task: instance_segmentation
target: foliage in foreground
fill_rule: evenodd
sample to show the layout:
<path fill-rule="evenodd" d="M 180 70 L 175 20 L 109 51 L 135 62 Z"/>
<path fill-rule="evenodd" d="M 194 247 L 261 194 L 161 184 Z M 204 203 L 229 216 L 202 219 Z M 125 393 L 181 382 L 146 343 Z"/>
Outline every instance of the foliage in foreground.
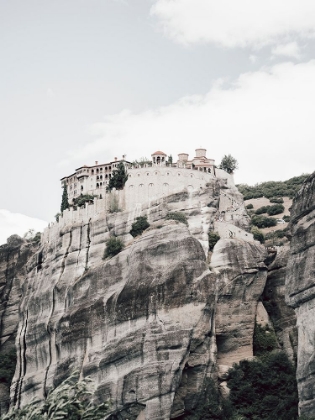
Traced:
<path fill-rule="evenodd" d="M 79 373 L 74 373 L 46 396 L 46 400 L 39 402 L 35 401 L 18 410 L 14 410 L 3 416 L 0 420 L 99 420 L 103 419 L 108 409 L 108 404 L 102 404 L 96 407 L 91 400 L 91 394 L 88 390 L 88 384 L 92 380 L 86 379 L 79 382 Z"/>
<path fill-rule="evenodd" d="M 106 241 L 106 246 L 104 254 L 104 259 L 108 257 L 112 257 L 116 255 L 120 252 L 121 252 L 124 247 L 123 241 L 119 238 L 115 237 L 111 237 L 110 239 Z"/>
<path fill-rule="evenodd" d="M 130 234 L 134 237 L 141 235 L 143 231 L 147 229 L 150 225 L 147 220 L 147 217 L 145 216 L 140 216 L 136 218 L 136 220 L 132 225 L 132 227 L 130 231 Z"/>
<path fill-rule="evenodd" d="M 245 360 L 234 366 L 229 372 L 229 376 L 228 385 L 230 389 L 230 401 L 235 411 L 245 419 L 274 420 L 298 419 L 298 398 L 296 381 L 295 376 L 295 370 L 284 352 L 272 352 L 263 356 L 259 359 L 249 361 Z"/>

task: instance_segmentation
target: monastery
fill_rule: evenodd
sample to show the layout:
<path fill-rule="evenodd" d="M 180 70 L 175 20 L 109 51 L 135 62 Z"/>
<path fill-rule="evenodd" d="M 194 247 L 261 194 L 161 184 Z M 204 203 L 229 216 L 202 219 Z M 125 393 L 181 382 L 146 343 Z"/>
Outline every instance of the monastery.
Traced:
<path fill-rule="evenodd" d="M 134 165 L 126 160 L 124 154 L 120 160 L 116 156 L 114 160 L 107 163 L 99 164 L 97 160 L 93 166 L 89 166 L 85 165 L 76 169 L 74 173 L 61 179 L 61 184 L 62 188 L 66 184 L 70 204 L 76 198 L 82 194 L 87 194 L 94 195 L 101 199 L 106 193 L 106 187 L 113 172 L 121 161 L 128 172 L 130 179 L 136 170 L 139 177 L 145 169 L 146 176 L 153 175 L 164 175 L 168 176 L 177 169 L 183 169 L 203 172 L 215 176 L 215 161 L 206 157 L 206 149 L 202 148 L 195 149 L 196 155 L 193 159 L 189 160 L 189 156 L 186 152 L 178 154 L 178 159 L 176 163 L 172 162 L 163 151 L 157 151 L 151 155 L 151 163 L 140 164 Z"/>

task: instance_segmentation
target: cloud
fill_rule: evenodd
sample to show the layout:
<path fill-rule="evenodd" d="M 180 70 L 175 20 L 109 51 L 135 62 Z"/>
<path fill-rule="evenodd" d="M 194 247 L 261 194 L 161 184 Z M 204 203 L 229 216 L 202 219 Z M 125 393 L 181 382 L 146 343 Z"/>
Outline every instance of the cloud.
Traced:
<path fill-rule="evenodd" d="M 47 89 L 46 94 L 48 98 L 55 98 L 56 95 L 55 94 L 53 90 L 54 89 L 48 88 Z"/>
<path fill-rule="evenodd" d="M 289 43 L 283 44 L 278 45 L 272 49 L 272 55 L 277 56 L 284 56 L 299 59 L 301 56 L 300 48 L 297 42 L 294 41 Z"/>
<path fill-rule="evenodd" d="M 0 245 L 6 243 L 7 238 L 13 234 L 17 234 L 23 237 L 25 233 L 31 229 L 33 229 L 37 232 L 38 231 L 42 231 L 47 226 L 47 222 L 39 219 L 29 217 L 25 215 L 17 213 L 13 213 L 9 211 L 4 209 L 0 209 Z"/>
<path fill-rule="evenodd" d="M 127 153 L 127 159 L 131 160 L 144 156 L 148 157 L 156 150 L 161 150 L 175 158 L 178 152 L 187 152 L 192 156 L 196 147 L 202 146 L 208 149 L 208 157 L 215 158 L 217 165 L 224 154 L 232 154 L 239 162 L 239 169 L 235 176 L 236 182 L 252 184 L 266 180 L 282 180 L 314 170 L 314 153 L 312 147 L 315 128 L 315 121 L 313 117 L 313 105 L 315 94 L 315 60 L 305 63 L 283 63 L 254 72 L 245 73 L 229 84 L 221 80 L 214 84 L 206 95 L 189 96 L 167 106 L 138 113 L 127 111 L 106 117 L 103 122 L 99 122 L 90 128 L 94 138 L 82 148 L 71 152 L 68 163 L 74 166 L 88 163 L 88 159 L 106 162 Z"/>
<path fill-rule="evenodd" d="M 315 37 L 315 2 L 311 0 L 254 0 L 220 0 L 157 0 L 151 8 L 151 15 L 157 18 L 160 26 L 166 35 L 176 42 L 186 45 L 200 43 L 211 43 L 230 48 L 237 47 L 250 47 L 259 48 L 266 45 L 272 45 L 285 42 L 296 36 L 304 38 Z"/>

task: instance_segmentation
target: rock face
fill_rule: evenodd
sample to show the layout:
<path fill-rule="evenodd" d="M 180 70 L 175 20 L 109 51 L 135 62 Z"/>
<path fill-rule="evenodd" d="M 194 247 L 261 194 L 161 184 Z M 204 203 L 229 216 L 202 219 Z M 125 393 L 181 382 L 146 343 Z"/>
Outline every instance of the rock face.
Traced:
<path fill-rule="evenodd" d="M 287 266 L 290 252 L 289 244 L 282 247 L 278 247 L 275 257 L 268 265 L 268 273 L 266 285 L 261 299 L 264 306 L 267 311 L 270 320 L 277 337 L 280 349 L 283 349 L 290 358 L 292 362 L 296 363 L 298 337 L 296 323 L 296 317 L 294 309 L 289 307 L 285 302 L 286 291 L 285 282 Z"/>
<path fill-rule="evenodd" d="M 214 180 L 195 192 L 183 191 L 141 206 L 136 212 L 116 212 L 103 218 L 80 222 L 56 225 L 45 235 L 40 250 L 27 260 L 16 340 L 18 360 L 11 391 L 11 406 L 23 406 L 33 398 L 41 399 L 73 370 L 78 369 L 82 377 L 91 376 L 95 385 L 94 395 L 97 401 L 111 400 L 110 419 L 149 420 L 165 420 L 179 418 L 193 410 L 203 389 L 206 377 L 216 375 L 244 357 L 252 358 L 252 341 L 257 304 L 266 283 L 265 249 L 246 230 L 248 220 L 241 196 L 235 187 L 229 187 L 220 180 Z M 103 260 L 105 241 L 115 234 L 125 242 L 124 250 L 111 259 Z M 132 238 L 129 232 L 135 216 L 146 215 L 151 225 L 140 237 Z M 214 248 L 213 253 L 208 253 L 208 231 L 215 229 L 220 232 L 221 238 Z M 164 218 L 167 214 L 177 210 L 186 214 L 188 225 Z"/>
<path fill-rule="evenodd" d="M 0 350 L 0 358 L 15 350 L 15 342 L 19 319 L 19 307 L 24 280 L 26 276 L 26 264 L 31 255 L 34 255 L 36 248 L 32 243 L 25 241 L 16 235 L 12 235 L 8 240 L 6 245 L 0 246 L 0 315 L 1 319 L 0 328 L 1 345 Z M 9 393 L 9 383 L 0 383 L 0 415 L 6 412 L 10 402 Z"/>
<path fill-rule="evenodd" d="M 315 221 L 315 172 L 306 181 L 294 199 L 291 210 L 291 228 L 292 236 L 290 254 L 288 264 L 286 277 L 287 301 L 295 309 L 297 317 L 298 337 L 298 352 L 297 373 L 300 407 L 301 414 L 308 415 L 312 417 L 315 415 L 315 365 L 314 361 L 315 335 Z"/>

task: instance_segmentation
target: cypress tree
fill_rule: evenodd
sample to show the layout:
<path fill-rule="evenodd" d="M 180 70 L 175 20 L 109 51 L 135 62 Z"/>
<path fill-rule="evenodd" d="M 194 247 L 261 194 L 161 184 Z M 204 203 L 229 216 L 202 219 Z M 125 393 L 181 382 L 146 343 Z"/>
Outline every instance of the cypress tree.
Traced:
<path fill-rule="evenodd" d="M 61 212 L 65 211 L 64 210 L 69 208 L 69 205 L 68 196 L 66 183 L 64 183 L 63 188 L 62 200 L 61 205 Z"/>

